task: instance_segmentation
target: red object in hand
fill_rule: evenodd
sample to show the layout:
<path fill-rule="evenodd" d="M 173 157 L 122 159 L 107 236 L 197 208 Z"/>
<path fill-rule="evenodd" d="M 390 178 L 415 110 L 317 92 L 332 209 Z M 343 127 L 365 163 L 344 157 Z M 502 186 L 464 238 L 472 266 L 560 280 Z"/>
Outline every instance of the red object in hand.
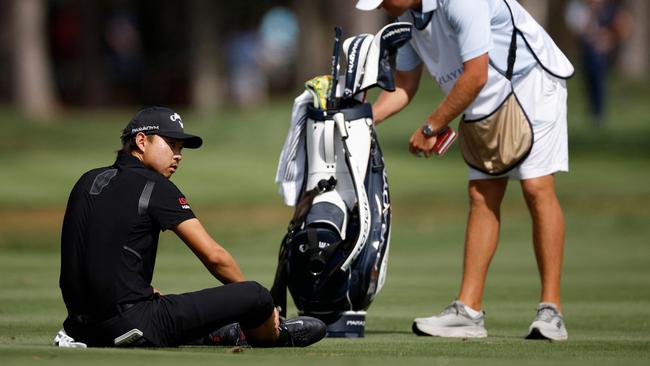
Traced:
<path fill-rule="evenodd" d="M 440 156 L 444 155 L 447 150 L 456 139 L 457 135 L 456 131 L 450 127 L 448 127 L 436 135 L 436 142 L 432 149 L 433 153 Z"/>

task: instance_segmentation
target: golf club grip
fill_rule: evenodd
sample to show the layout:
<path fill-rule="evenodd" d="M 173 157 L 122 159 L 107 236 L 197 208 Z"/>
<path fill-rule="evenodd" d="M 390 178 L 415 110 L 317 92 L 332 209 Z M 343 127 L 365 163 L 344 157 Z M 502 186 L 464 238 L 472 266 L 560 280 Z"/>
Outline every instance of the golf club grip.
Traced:
<path fill-rule="evenodd" d="M 332 61 L 331 70 L 332 80 L 330 88 L 330 92 L 328 98 L 328 108 L 336 108 L 336 91 L 338 82 L 339 68 L 340 49 L 340 45 L 342 33 L 341 27 L 337 26 L 335 28 L 335 40 L 333 48 L 332 57 Z"/>

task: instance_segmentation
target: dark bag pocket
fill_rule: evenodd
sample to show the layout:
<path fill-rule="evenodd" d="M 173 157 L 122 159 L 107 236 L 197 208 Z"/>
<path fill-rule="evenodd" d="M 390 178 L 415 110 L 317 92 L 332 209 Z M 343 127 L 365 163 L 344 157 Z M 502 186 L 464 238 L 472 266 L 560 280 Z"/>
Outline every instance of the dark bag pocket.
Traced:
<path fill-rule="evenodd" d="M 490 175 L 500 175 L 506 173 L 528 156 L 533 145 L 533 132 L 531 124 L 515 94 L 511 93 L 496 111 L 484 118 L 477 120 L 462 120 L 459 127 L 460 142 L 461 152 L 466 163 L 471 167 Z"/>

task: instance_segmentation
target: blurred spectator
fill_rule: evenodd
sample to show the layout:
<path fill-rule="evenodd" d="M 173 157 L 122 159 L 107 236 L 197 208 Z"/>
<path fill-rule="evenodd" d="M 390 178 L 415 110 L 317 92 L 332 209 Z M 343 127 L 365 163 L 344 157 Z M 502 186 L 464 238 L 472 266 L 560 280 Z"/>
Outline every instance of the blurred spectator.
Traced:
<path fill-rule="evenodd" d="M 592 122 L 596 127 L 603 124 L 605 119 L 606 89 L 607 72 L 612 58 L 619 46 L 630 34 L 632 26 L 631 17 L 615 2 L 608 0 L 571 0 L 566 9 L 565 17 L 568 27 L 578 36 L 580 56 L 589 99 Z"/>
<path fill-rule="evenodd" d="M 137 103 L 141 96 L 142 81 L 142 74 L 145 68 L 142 53 L 141 36 L 137 26 L 135 16 L 129 11 L 125 9 L 116 9 L 111 13 L 106 22 L 104 30 L 105 36 L 109 51 L 108 58 L 109 73 L 113 86 L 114 96 L 114 100 L 120 102 L 133 103 Z"/>
<path fill-rule="evenodd" d="M 229 90 L 231 98 L 238 107 L 248 108 L 264 103 L 267 99 L 270 90 L 281 90 L 291 86 L 292 69 L 297 53 L 298 26 L 296 17 L 291 11 L 283 7 L 274 7 L 264 14 L 257 30 L 234 32 L 226 43 L 226 48 Z"/>
<path fill-rule="evenodd" d="M 233 100 L 238 107 L 247 108 L 265 102 L 267 98 L 267 85 L 264 74 L 261 68 L 260 47 L 260 41 L 257 33 L 249 31 L 235 32 L 226 43 L 225 50 L 227 62 L 229 91 Z"/>
<path fill-rule="evenodd" d="M 50 37 L 52 57 L 55 77 L 59 93 L 60 99 L 65 103 L 71 103 L 80 97 L 82 86 L 83 73 L 81 72 L 82 34 L 82 16 L 78 4 L 68 3 L 64 3 L 53 7 L 50 29 L 49 33 Z"/>
<path fill-rule="evenodd" d="M 298 42 L 298 22 L 296 16 L 287 8 L 278 6 L 269 10 L 263 17 L 259 28 L 261 47 L 262 66 L 264 70 L 271 89 L 286 89 L 292 85 L 292 71 L 296 57 Z"/>

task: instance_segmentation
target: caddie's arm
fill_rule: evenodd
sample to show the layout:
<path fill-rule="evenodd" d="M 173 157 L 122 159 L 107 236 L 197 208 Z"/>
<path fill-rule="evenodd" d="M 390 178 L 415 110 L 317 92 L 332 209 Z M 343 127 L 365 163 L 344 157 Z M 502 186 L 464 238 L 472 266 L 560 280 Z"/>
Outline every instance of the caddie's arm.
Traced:
<path fill-rule="evenodd" d="M 172 229 L 186 244 L 194 253 L 211 273 L 216 278 L 224 284 L 243 281 L 244 277 L 238 265 L 230 253 L 213 239 L 205 229 L 198 219 L 192 218 L 177 225 Z"/>
<path fill-rule="evenodd" d="M 418 90 L 420 79 L 422 72 L 422 63 L 412 70 L 408 71 L 396 71 L 395 76 L 395 91 L 391 92 L 383 91 L 375 102 L 372 107 L 375 124 L 379 124 L 389 117 L 400 111 L 408 105 Z"/>
<path fill-rule="evenodd" d="M 463 63 L 463 71 L 451 91 L 438 106 L 434 112 L 430 114 L 426 121 L 431 126 L 434 131 L 439 131 L 450 124 L 453 120 L 464 112 L 467 108 L 476 98 L 487 81 L 488 73 L 489 55 L 486 53 Z M 409 142 L 410 146 L 410 152 L 415 154 L 422 150 L 427 157 L 431 155 L 432 149 L 436 141 L 435 136 L 427 137 L 422 133 L 422 125 L 413 134 Z"/>

